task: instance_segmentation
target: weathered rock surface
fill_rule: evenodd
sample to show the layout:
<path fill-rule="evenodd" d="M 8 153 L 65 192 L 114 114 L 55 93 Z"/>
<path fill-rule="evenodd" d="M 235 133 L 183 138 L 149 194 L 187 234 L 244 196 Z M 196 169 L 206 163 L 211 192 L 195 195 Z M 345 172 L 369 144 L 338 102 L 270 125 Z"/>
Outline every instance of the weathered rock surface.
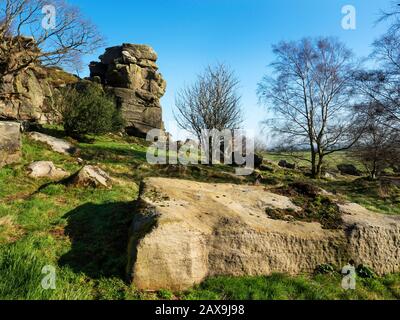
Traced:
<path fill-rule="evenodd" d="M 20 124 L 15 122 L 2 122 L 1 120 L 0 125 L 0 168 L 6 165 L 18 162 L 21 157 L 21 141 Z"/>
<path fill-rule="evenodd" d="M 70 174 L 62 169 L 56 168 L 53 162 L 49 161 L 38 161 L 30 164 L 27 169 L 28 171 L 28 175 L 33 178 L 42 178 L 57 179 L 61 179 L 66 177 Z"/>
<path fill-rule="evenodd" d="M 118 107 L 121 108 L 123 117 L 125 120 L 128 133 L 137 136 L 146 136 L 147 132 L 153 129 L 163 129 L 162 114 L 160 99 L 164 94 L 166 89 L 166 83 L 159 72 L 156 63 L 157 55 L 151 47 L 145 45 L 127 44 L 119 46 L 108 48 L 104 54 L 99 57 L 100 62 L 93 62 L 90 64 L 91 80 L 99 79 L 102 84 L 116 97 Z"/>
<path fill-rule="evenodd" d="M 41 133 L 36 132 L 32 132 L 28 134 L 28 135 L 30 139 L 47 144 L 53 151 L 63 154 L 74 154 L 77 150 L 72 144 L 64 140 L 60 139 Z"/>
<path fill-rule="evenodd" d="M 352 203 L 348 203 L 343 205 L 339 205 L 345 214 L 346 222 L 349 227 L 347 230 L 347 236 L 349 255 L 356 258 L 360 263 L 370 266 L 380 274 L 392 273 L 400 271 L 400 216 L 389 216 L 376 213 L 370 211 L 357 204 Z"/>
<path fill-rule="evenodd" d="M 83 168 L 70 178 L 69 184 L 79 187 L 90 187 L 99 188 L 101 187 L 106 188 L 110 188 L 112 183 L 111 177 L 105 172 L 97 166 L 88 165 L 83 167 Z"/>
<path fill-rule="evenodd" d="M 37 62 L 30 64 L 17 73 L 5 74 L 0 74 L 0 119 L 43 123 L 52 123 L 59 122 L 59 117 L 54 111 L 54 105 L 55 97 L 58 93 L 58 89 L 76 81 L 78 78 L 58 68 L 49 68 L 42 66 Z M 15 39 L 23 50 L 9 54 L 15 57 L 8 57 L 7 61 L 11 64 L 23 63 L 36 55 L 39 51 L 36 44 L 32 38 L 26 38 L 20 37 Z"/>
<path fill-rule="evenodd" d="M 263 275 L 279 272 L 294 274 L 314 271 L 319 264 L 330 263 L 340 266 L 346 264 L 350 258 L 371 267 L 380 274 L 400 271 L 400 217 L 377 214 L 353 204 L 342 205 L 344 228 L 339 230 L 324 230 L 319 223 L 309 223 L 294 221 L 270 220 L 265 212 L 267 207 L 299 209 L 288 198 L 267 192 L 263 187 L 223 184 L 210 184 L 179 180 L 159 178 L 149 178 L 144 181 L 138 203 L 138 212 L 132 225 L 128 251 L 129 255 L 128 271 L 132 278 L 134 285 L 140 289 L 155 290 L 162 288 L 174 290 L 186 289 L 210 276 L 223 275 Z"/>

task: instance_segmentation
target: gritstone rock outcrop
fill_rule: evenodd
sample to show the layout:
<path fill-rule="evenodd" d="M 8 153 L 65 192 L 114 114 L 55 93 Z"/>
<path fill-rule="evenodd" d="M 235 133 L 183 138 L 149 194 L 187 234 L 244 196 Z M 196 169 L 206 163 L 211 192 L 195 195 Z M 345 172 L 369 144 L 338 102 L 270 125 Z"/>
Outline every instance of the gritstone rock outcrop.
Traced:
<path fill-rule="evenodd" d="M 148 131 L 152 129 L 163 129 L 162 114 L 160 99 L 164 94 L 166 89 L 166 83 L 159 72 L 156 63 L 157 59 L 157 55 L 151 47 L 145 45 L 127 44 L 119 46 L 108 48 L 103 55 L 99 57 L 100 62 L 94 62 L 90 63 L 91 80 L 101 82 L 116 98 L 118 107 L 121 109 L 123 117 L 126 123 L 126 129 L 129 134 L 142 137 L 145 137 Z"/>
<path fill-rule="evenodd" d="M 58 89 L 72 83 L 78 82 L 78 78 L 58 68 L 50 68 L 42 66 L 38 61 L 29 64 L 18 72 L 8 73 L 6 71 L 9 65 L 23 64 L 40 52 L 35 42 L 32 38 L 26 38 L 20 37 L 15 39 L 22 49 L 15 53 L 15 57 L 7 57 L 7 66 L 0 64 L 0 119 L 33 122 L 43 124 L 60 122 L 60 116 L 54 112 L 55 101 L 58 93 Z M 1 61 L 6 60 L 1 57 Z"/>

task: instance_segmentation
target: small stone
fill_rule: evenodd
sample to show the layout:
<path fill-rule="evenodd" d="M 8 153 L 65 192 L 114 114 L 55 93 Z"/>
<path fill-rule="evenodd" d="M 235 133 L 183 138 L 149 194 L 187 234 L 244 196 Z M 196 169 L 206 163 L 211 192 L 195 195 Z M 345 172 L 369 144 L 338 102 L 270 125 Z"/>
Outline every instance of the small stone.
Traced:
<path fill-rule="evenodd" d="M 47 135 L 42 133 L 36 132 L 32 132 L 27 135 L 32 139 L 32 140 L 44 143 L 48 145 L 53 151 L 63 154 L 70 155 L 74 154 L 77 150 L 72 144 L 64 140 L 50 136 Z"/>
<path fill-rule="evenodd" d="M 73 185 L 79 187 L 110 188 L 112 185 L 111 177 L 105 172 L 97 166 L 86 165 L 79 171 L 70 178 L 69 185 Z"/>
<path fill-rule="evenodd" d="M 61 179 L 66 177 L 70 174 L 62 169 L 56 168 L 53 162 L 49 161 L 37 161 L 29 165 L 27 169 L 29 173 L 29 176 L 33 178 L 42 178 L 57 179 Z"/>

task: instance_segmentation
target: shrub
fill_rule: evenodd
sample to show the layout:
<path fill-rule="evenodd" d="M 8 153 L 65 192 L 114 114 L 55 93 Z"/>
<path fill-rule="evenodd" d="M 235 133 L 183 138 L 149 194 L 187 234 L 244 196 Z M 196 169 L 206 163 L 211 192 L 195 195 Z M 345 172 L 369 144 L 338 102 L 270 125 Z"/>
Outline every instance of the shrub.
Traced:
<path fill-rule="evenodd" d="M 315 270 L 315 274 L 334 274 L 336 271 L 334 266 L 330 264 L 320 264 L 322 265 L 318 265 Z"/>
<path fill-rule="evenodd" d="M 172 300 L 174 296 L 173 297 L 173 293 L 168 290 L 166 290 L 162 289 L 158 291 L 158 296 L 160 299 L 167 300 Z"/>
<path fill-rule="evenodd" d="M 371 279 L 376 277 L 376 273 L 373 270 L 373 269 L 367 266 L 365 266 L 361 264 L 356 269 L 357 275 L 362 278 L 367 279 Z"/>
<path fill-rule="evenodd" d="M 101 85 L 85 81 L 77 84 L 72 89 L 66 90 L 62 110 L 64 128 L 67 134 L 73 137 L 81 137 L 87 134 L 101 134 L 119 131 L 123 126 L 123 121 L 120 112 L 116 107 L 114 99 L 106 94 L 102 88 Z"/>

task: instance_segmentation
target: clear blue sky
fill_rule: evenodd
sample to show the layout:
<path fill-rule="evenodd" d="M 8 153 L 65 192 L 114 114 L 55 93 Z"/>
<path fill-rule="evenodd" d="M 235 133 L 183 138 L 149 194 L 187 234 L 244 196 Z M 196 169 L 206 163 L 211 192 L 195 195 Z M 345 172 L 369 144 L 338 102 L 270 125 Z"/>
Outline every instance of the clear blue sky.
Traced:
<path fill-rule="evenodd" d="M 258 129 L 260 123 L 266 116 L 264 109 L 258 105 L 256 90 L 257 84 L 267 71 L 267 65 L 272 62 L 271 45 L 282 40 L 295 40 L 307 36 L 336 36 L 346 43 L 359 56 L 366 56 L 370 53 L 372 41 L 384 31 L 384 26 L 374 26 L 380 10 L 386 8 L 391 0 L 164 0 L 140 1 L 136 0 L 69 0 L 76 5 L 95 23 L 106 38 L 108 47 L 127 42 L 151 45 L 158 53 L 160 70 L 168 84 L 167 93 L 162 100 L 164 119 L 168 130 L 173 118 L 172 112 L 176 92 L 186 84 L 191 83 L 207 64 L 222 62 L 229 64 L 234 70 L 241 83 L 242 102 L 245 118 L 244 128 Z M 342 14 L 341 10 L 344 5 L 353 5 L 357 11 L 357 30 L 346 30 L 341 27 Z M 86 61 L 95 60 L 104 50 L 102 49 Z"/>

